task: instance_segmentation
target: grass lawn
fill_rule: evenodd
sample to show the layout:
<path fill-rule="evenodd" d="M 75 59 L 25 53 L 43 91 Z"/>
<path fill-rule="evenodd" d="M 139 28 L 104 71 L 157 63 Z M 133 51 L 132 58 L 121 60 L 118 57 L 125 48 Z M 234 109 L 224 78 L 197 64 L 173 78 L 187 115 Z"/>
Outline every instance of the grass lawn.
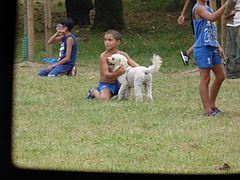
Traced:
<path fill-rule="evenodd" d="M 21 168 L 77 171 L 100 172 L 149 173 L 190 174 L 228 174 L 240 172 L 240 120 L 239 89 L 240 79 L 232 80 L 225 80 L 219 93 L 217 104 L 223 113 L 216 117 L 202 117 L 202 107 L 198 90 L 199 76 L 191 58 L 190 66 L 184 66 L 179 55 L 179 51 L 190 47 L 194 41 L 191 33 L 190 24 L 179 28 L 176 21 L 178 13 L 153 12 L 155 14 L 137 11 L 132 12 L 127 9 L 129 19 L 127 19 L 127 28 L 123 33 L 123 40 L 119 48 L 125 51 L 138 63 L 145 66 L 150 65 L 150 58 L 155 52 L 163 58 L 163 65 L 159 72 L 153 75 L 153 102 L 136 103 L 133 98 L 128 101 L 119 101 L 115 98 L 107 102 L 101 102 L 93 100 L 85 100 L 88 89 L 97 85 L 99 74 L 98 60 L 100 53 L 104 50 L 102 33 L 95 33 L 85 29 L 75 28 L 74 33 L 78 35 L 79 47 L 77 66 L 77 73 L 76 77 L 42 78 L 36 75 L 46 64 L 41 63 L 40 59 L 44 51 L 43 34 L 36 35 L 36 58 L 35 62 L 21 61 L 21 35 L 16 38 L 16 56 L 14 67 L 13 112 L 13 129 L 12 134 L 13 142 L 12 160 L 15 166 Z M 140 17 L 144 18 L 141 25 L 132 22 L 133 17 L 140 22 Z M 224 162 L 229 165 L 230 169 L 223 169 Z M 54 46 L 54 54 L 58 55 L 58 47 Z M 140 13 L 146 13 L 142 17 Z"/>
<path fill-rule="evenodd" d="M 13 152 L 13 162 L 19 167 L 42 169 L 75 170 L 80 171 L 118 172 L 171 173 L 239 173 L 240 163 L 239 151 L 240 147 L 239 118 L 239 80 L 226 80 L 219 95 L 218 104 L 224 112 L 218 117 L 207 118 L 201 115 L 202 109 L 198 92 L 198 86 L 199 78 L 197 73 L 193 71 L 174 73 L 164 73 L 160 72 L 154 75 L 153 90 L 154 102 L 137 103 L 133 100 L 119 102 L 116 98 L 108 102 L 89 101 L 84 99 L 88 89 L 97 83 L 98 78 L 97 65 L 91 64 L 83 68 L 78 66 L 78 72 L 76 77 L 46 78 L 41 78 L 36 75 L 43 65 L 24 62 L 15 65 L 14 105 Z M 231 169 L 227 171 L 218 170 L 225 163 L 229 164 Z"/>

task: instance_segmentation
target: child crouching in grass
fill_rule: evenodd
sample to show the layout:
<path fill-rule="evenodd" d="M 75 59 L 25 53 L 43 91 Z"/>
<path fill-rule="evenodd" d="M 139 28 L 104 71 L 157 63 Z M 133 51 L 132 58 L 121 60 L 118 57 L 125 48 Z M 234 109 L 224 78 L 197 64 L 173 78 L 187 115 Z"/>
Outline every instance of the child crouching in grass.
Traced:
<path fill-rule="evenodd" d="M 122 66 L 117 71 L 113 72 L 112 73 L 112 69 L 108 66 L 107 58 L 112 56 L 114 54 L 118 53 L 123 55 L 127 58 L 128 62 L 129 65 L 133 67 L 140 66 L 132 60 L 128 55 L 128 54 L 124 52 L 119 50 L 118 47 L 120 45 L 121 39 L 121 35 L 118 31 L 114 30 L 109 30 L 104 33 L 104 39 L 105 51 L 101 53 L 100 58 L 99 64 L 100 66 L 100 76 L 99 83 L 97 88 L 90 89 L 88 95 L 84 98 L 89 99 L 106 100 L 110 100 L 113 96 L 117 95 L 120 87 L 120 83 L 116 79 L 124 73 L 126 69 Z"/>
<path fill-rule="evenodd" d="M 67 74 L 72 72 L 76 63 L 76 57 L 78 46 L 78 44 L 75 36 L 72 32 L 71 34 L 71 30 L 73 27 L 73 23 L 72 19 L 68 18 L 65 18 L 60 20 L 58 26 L 57 24 L 56 31 L 57 31 L 48 41 L 49 44 L 62 42 L 61 43 L 58 62 L 57 60 L 56 63 L 55 63 L 41 70 L 38 75 L 41 76 L 56 77 L 64 73 Z"/>

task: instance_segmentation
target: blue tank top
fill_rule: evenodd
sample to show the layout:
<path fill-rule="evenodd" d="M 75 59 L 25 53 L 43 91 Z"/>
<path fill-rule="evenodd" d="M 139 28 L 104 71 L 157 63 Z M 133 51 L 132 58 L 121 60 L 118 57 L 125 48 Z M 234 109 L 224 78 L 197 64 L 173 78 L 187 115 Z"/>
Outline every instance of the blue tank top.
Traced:
<path fill-rule="evenodd" d="M 76 38 L 74 34 L 71 34 L 63 38 L 60 48 L 59 56 L 59 60 L 63 59 L 64 57 L 65 59 L 66 53 L 67 39 L 70 37 L 72 37 L 74 41 L 74 43 L 72 49 L 70 60 L 67 64 L 74 65 L 76 62 L 76 57 L 78 45 Z"/>
<path fill-rule="evenodd" d="M 197 19 L 194 18 L 194 13 L 195 9 L 199 6 L 199 3 L 196 3 L 193 8 L 192 11 L 192 17 L 194 26 L 195 36 L 195 45 L 193 46 L 197 47 L 208 46 L 217 47 L 219 46 L 217 40 L 217 29 L 214 23 L 204 19 L 203 18 Z M 212 14 L 213 13 L 212 9 L 208 6 L 204 6 L 206 10 L 207 11 Z"/>

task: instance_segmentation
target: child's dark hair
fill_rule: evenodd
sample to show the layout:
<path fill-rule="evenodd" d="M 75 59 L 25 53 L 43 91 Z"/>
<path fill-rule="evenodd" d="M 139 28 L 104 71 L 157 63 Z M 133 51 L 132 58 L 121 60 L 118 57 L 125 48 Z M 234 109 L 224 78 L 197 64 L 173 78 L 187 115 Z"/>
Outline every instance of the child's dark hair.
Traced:
<path fill-rule="evenodd" d="M 59 23 L 66 27 L 67 27 L 68 31 L 72 31 L 71 30 L 73 27 L 74 23 L 72 19 L 70 18 L 61 18 L 59 21 Z"/>
<path fill-rule="evenodd" d="M 122 39 L 122 35 L 117 31 L 112 29 L 107 30 L 104 34 L 109 34 L 113 35 L 113 37 L 117 40 L 121 40 Z"/>

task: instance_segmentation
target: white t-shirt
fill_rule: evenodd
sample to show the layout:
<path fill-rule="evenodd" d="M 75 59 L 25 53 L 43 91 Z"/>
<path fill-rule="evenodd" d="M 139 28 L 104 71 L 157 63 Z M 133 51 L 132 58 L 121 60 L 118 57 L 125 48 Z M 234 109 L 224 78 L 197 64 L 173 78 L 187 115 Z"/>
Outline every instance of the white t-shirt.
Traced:
<path fill-rule="evenodd" d="M 240 0 L 238 0 L 235 7 L 236 13 L 234 17 L 233 18 L 233 22 L 231 23 L 227 23 L 227 26 L 230 26 L 235 27 L 240 25 Z"/>

